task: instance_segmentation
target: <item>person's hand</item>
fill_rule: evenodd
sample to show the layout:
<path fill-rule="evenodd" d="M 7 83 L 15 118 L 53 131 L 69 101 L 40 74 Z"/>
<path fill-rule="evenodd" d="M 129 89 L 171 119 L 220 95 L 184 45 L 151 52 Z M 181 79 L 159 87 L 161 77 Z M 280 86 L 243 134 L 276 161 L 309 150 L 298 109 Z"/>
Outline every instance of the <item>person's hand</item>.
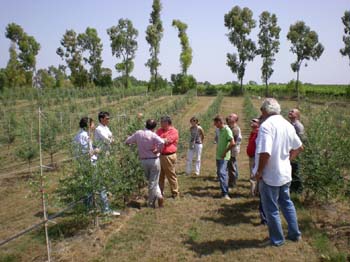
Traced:
<path fill-rule="evenodd" d="M 255 175 L 256 182 L 257 181 L 258 181 L 262 179 L 262 175 L 258 170 Z"/>
<path fill-rule="evenodd" d="M 168 143 L 168 139 L 167 138 L 163 138 L 164 142 L 164 144 L 167 144 Z"/>

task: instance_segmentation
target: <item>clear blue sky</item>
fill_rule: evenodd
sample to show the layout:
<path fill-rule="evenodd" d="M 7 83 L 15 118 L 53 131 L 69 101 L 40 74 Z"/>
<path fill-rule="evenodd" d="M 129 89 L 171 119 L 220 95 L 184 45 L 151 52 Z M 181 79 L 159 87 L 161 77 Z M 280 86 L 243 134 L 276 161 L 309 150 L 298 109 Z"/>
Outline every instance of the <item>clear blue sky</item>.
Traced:
<path fill-rule="evenodd" d="M 339 49 L 343 47 L 342 37 L 343 33 L 343 26 L 341 20 L 345 10 L 350 10 L 350 0 L 342 0 L 325 1 L 317 0 L 247 0 L 243 1 L 213 0 L 162 0 L 163 9 L 161 15 L 164 28 L 164 36 L 161 42 L 160 57 L 161 64 L 160 71 L 161 75 L 169 79 L 171 74 L 180 72 L 179 54 L 181 49 L 176 29 L 171 26 L 172 19 L 179 19 L 188 24 L 188 34 L 193 51 L 193 62 L 189 71 L 199 81 L 208 81 L 212 83 L 224 83 L 228 81 L 237 80 L 226 65 L 226 53 L 235 50 L 226 37 L 227 30 L 224 24 L 224 14 L 236 5 L 250 8 L 254 14 L 254 19 L 258 21 L 259 15 L 266 10 L 277 15 L 278 23 L 282 30 L 280 36 L 281 46 L 274 65 L 275 72 L 269 81 L 275 82 L 287 82 L 297 76 L 291 71 L 290 65 L 296 57 L 289 52 L 290 44 L 286 38 L 290 25 L 301 19 L 309 26 L 318 33 L 320 42 L 324 45 L 325 50 L 321 58 L 317 61 L 308 62 L 308 67 L 301 68 L 300 81 L 324 84 L 350 84 L 350 68 L 348 58 L 340 56 Z M 14 22 L 22 26 L 29 35 L 33 35 L 41 45 L 41 49 L 37 58 L 37 68 L 46 68 L 51 65 L 57 65 L 64 62 L 56 55 L 56 50 L 60 45 L 60 40 L 67 29 L 72 29 L 79 33 L 84 32 L 87 26 L 96 28 L 103 43 L 103 66 L 113 68 L 113 75 L 117 76 L 114 66 L 117 61 L 111 54 L 109 39 L 105 29 L 117 24 L 119 18 L 129 18 L 139 32 L 138 41 L 138 48 L 135 61 L 135 68 L 132 74 L 139 79 L 148 80 L 150 76 L 149 71 L 144 65 L 149 57 L 149 47 L 145 39 L 145 30 L 149 23 L 152 0 L 11 0 L 1 0 L 0 19 L 0 67 L 5 67 L 9 56 L 8 51 L 10 44 L 9 40 L 5 37 L 5 29 L 8 23 Z M 248 64 L 244 82 L 251 80 L 261 83 L 260 71 L 261 60 L 258 56 L 254 61 Z M 257 41 L 258 28 L 251 33 L 251 38 Z"/>

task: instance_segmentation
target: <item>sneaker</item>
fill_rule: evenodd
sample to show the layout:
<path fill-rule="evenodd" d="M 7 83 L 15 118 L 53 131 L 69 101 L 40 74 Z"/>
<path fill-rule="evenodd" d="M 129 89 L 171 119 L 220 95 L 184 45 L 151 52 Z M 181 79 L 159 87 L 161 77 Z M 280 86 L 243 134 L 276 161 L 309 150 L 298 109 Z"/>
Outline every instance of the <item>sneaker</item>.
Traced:
<path fill-rule="evenodd" d="M 199 176 L 201 174 L 197 173 L 194 173 L 195 176 Z"/>
<path fill-rule="evenodd" d="M 289 238 L 287 239 L 294 242 L 298 242 L 302 241 L 302 237 L 300 236 L 299 236 L 295 238 Z"/>
<path fill-rule="evenodd" d="M 221 198 L 223 198 L 227 200 L 231 200 L 232 199 L 228 196 L 230 195 L 226 195 Z"/>
<path fill-rule="evenodd" d="M 119 216 L 122 214 L 118 211 L 110 210 L 103 213 L 106 215 L 113 216 Z"/>

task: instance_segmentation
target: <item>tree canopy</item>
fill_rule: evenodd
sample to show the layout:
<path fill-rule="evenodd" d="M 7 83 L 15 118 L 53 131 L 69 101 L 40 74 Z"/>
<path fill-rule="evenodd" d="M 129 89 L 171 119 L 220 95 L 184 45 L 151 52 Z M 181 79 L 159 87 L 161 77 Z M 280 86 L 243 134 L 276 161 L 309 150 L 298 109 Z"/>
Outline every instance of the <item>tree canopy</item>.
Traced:
<path fill-rule="evenodd" d="M 116 56 L 116 58 L 122 58 L 122 63 L 117 63 L 115 67 L 117 71 L 122 73 L 124 78 L 125 88 L 129 87 L 129 77 L 134 67 L 134 62 L 136 50 L 138 45 L 136 39 L 138 35 L 138 31 L 133 27 L 131 20 L 127 19 L 120 19 L 117 26 L 114 26 L 108 29 L 107 32 L 110 37 L 111 44 L 112 54 Z"/>
<path fill-rule="evenodd" d="M 341 52 L 342 56 L 348 56 L 349 60 L 349 65 L 350 63 L 350 10 L 344 12 L 344 16 L 341 18 L 344 26 L 344 33 L 345 35 L 343 36 L 344 48 L 340 49 L 340 54 Z"/>
<path fill-rule="evenodd" d="M 243 93 L 243 80 L 245 73 L 246 66 L 248 61 L 252 61 L 256 54 L 256 46 L 254 42 L 250 39 L 248 37 L 252 29 L 256 27 L 256 22 L 253 18 L 253 13 L 250 9 L 246 7 L 242 9 L 238 6 L 233 7 L 224 17 L 225 26 L 228 28 L 229 32 L 227 35 L 229 40 L 237 49 L 237 53 L 227 53 L 227 64 L 230 68 L 233 73 L 237 75 L 241 85 L 241 93 Z"/>
<path fill-rule="evenodd" d="M 302 64 L 304 60 L 309 60 L 311 59 L 316 60 L 323 54 L 324 48 L 322 44 L 318 40 L 318 34 L 310 29 L 303 21 L 297 21 L 295 24 L 291 25 L 289 31 L 287 35 L 287 39 L 291 41 L 292 47 L 291 45 L 290 51 L 296 55 L 296 61 L 291 64 L 292 71 L 297 73 L 296 89 L 299 102 L 299 92 L 298 88 L 299 76 L 299 72 Z"/>
<path fill-rule="evenodd" d="M 273 69 L 272 66 L 275 60 L 274 56 L 279 50 L 279 34 L 281 30 L 277 23 L 277 18 L 275 14 L 271 15 L 268 11 L 264 11 L 260 16 L 259 22 L 259 26 L 260 30 L 258 35 L 259 41 L 258 39 L 259 47 L 257 53 L 262 57 L 263 61 L 262 68 L 261 66 L 262 77 L 261 77 L 266 86 L 266 90 L 265 95 L 267 96 L 269 95 L 268 88 L 268 81 L 273 73 Z"/>

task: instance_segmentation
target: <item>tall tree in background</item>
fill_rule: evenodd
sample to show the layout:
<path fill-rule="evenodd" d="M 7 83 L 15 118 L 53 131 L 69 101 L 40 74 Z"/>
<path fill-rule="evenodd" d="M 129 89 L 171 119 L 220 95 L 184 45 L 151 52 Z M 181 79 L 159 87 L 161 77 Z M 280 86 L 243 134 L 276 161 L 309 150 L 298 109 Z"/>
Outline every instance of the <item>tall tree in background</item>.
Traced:
<path fill-rule="evenodd" d="M 160 48 L 160 41 L 163 35 L 163 26 L 160 17 L 161 8 L 162 8 L 160 0 L 153 0 L 151 16 L 149 20 L 150 24 L 147 28 L 146 33 L 146 40 L 150 46 L 150 58 L 145 65 L 150 68 L 151 78 L 151 84 L 153 81 L 153 89 L 157 90 L 158 84 L 158 68 L 161 64 L 159 61 L 158 56 Z"/>
<path fill-rule="evenodd" d="M 10 66 L 9 70 L 18 70 L 16 71 L 9 72 L 9 75 L 13 76 L 17 73 L 21 75 L 24 71 L 25 77 L 25 82 L 27 86 L 32 86 L 32 80 L 35 73 L 36 65 L 36 56 L 40 49 L 40 45 L 33 36 L 29 36 L 22 28 L 22 27 L 14 23 L 10 23 L 6 28 L 6 37 L 10 39 L 12 43 L 10 50 L 10 60 L 8 66 Z M 15 84 L 21 84 L 21 82 L 13 79 L 8 79 L 10 83 Z M 19 52 L 16 51 L 19 50 Z"/>
<path fill-rule="evenodd" d="M 340 49 L 340 54 L 341 52 L 342 56 L 348 56 L 349 60 L 349 65 L 350 63 L 350 10 L 344 12 L 344 16 L 342 17 L 342 21 L 344 25 L 344 31 L 345 35 L 343 36 L 344 48 Z"/>
<path fill-rule="evenodd" d="M 258 35 L 259 41 L 258 39 L 259 47 L 256 53 L 262 56 L 263 62 L 261 69 L 262 75 L 262 79 L 265 84 L 266 88 L 265 95 L 267 97 L 269 96 L 268 81 L 273 73 L 275 71 L 271 68 L 275 60 L 274 55 L 278 53 L 280 44 L 279 39 L 279 35 L 281 28 L 277 24 L 277 18 L 275 14 L 271 15 L 268 11 L 264 11 L 260 16 L 259 25 L 260 31 Z"/>
<path fill-rule="evenodd" d="M 240 82 L 241 89 L 241 93 L 243 93 L 243 79 L 245 74 L 245 70 L 248 61 L 252 61 L 256 54 L 256 45 L 248 36 L 253 28 L 255 28 L 256 24 L 255 20 L 253 18 L 253 13 L 249 8 L 245 8 L 241 9 L 239 6 L 235 6 L 234 8 L 224 16 L 225 26 L 228 28 L 229 32 L 227 35 L 230 41 L 237 49 L 238 54 L 234 53 L 233 54 L 229 53 L 227 55 L 227 64 L 230 68 L 233 73 L 236 74 Z"/>
<path fill-rule="evenodd" d="M 88 27 L 84 33 L 79 34 L 77 38 L 78 44 L 81 48 L 82 52 L 88 52 L 88 57 L 83 57 L 84 62 L 90 64 L 89 80 L 97 85 L 99 84 L 99 80 L 101 76 L 101 70 L 103 61 L 101 55 L 103 48 L 103 46 L 96 30 L 96 29 Z"/>
<path fill-rule="evenodd" d="M 128 19 L 119 19 L 117 26 L 113 26 L 106 31 L 110 37 L 111 44 L 112 54 L 116 56 L 116 58 L 122 58 L 122 63 L 117 63 L 115 67 L 117 71 L 122 73 L 124 80 L 124 85 L 126 89 L 130 84 L 129 76 L 132 71 L 134 67 L 134 63 L 135 55 L 137 48 L 137 43 L 136 39 L 138 35 L 138 31 L 134 28 L 132 22 Z"/>
<path fill-rule="evenodd" d="M 171 75 L 171 79 L 173 83 L 174 87 L 174 93 L 186 93 L 190 89 L 194 89 L 196 86 L 196 82 L 195 78 L 191 75 L 187 74 L 188 69 L 192 62 L 192 49 L 189 44 L 189 40 L 186 32 L 187 28 L 187 25 L 179 20 L 173 20 L 172 25 L 178 29 L 178 35 L 182 49 L 182 51 L 180 55 L 181 73 L 176 75 L 174 74 Z"/>
<path fill-rule="evenodd" d="M 302 64 L 304 60 L 309 60 L 311 59 L 316 60 L 323 54 L 324 48 L 322 44 L 318 40 L 318 36 L 315 31 L 311 31 L 310 27 L 306 26 L 303 21 L 299 21 L 292 25 L 291 24 L 289 31 L 287 35 L 287 39 L 291 42 L 292 45 L 290 49 L 292 53 L 296 54 L 297 58 L 295 62 L 291 64 L 292 71 L 297 73 L 297 79 L 295 88 L 297 93 L 298 103 L 300 99 L 299 89 L 298 87 L 299 81 L 299 72 Z M 307 64 L 304 65 L 307 66 Z"/>
<path fill-rule="evenodd" d="M 57 68 L 55 66 L 51 66 L 48 68 L 48 72 L 55 80 L 55 87 L 63 87 L 65 82 L 67 78 L 65 71 L 65 66 L 61 65 Z"/>
<path fill-rule="evenodd" d="M 89 78 L 87 70 L 84 67 L 82 61 L 83 60 L 81 47 L 79 45 L 77 35 L 74 30 L 67 30 L 64 35 L 60 42 L 62 46 L 58 48 L 56 52 L 67 64 L 71 72 L 70 79 L 74 86 L 79 87 L 84 87 L 87 85 Z"/>
<path fill-rule="evenodd" d="M 182 47 L 182 51 L 180 55 L 180 61 L 183 75 L 187 75 L 187 71 L 192 62 L 192 49 L 189 44 L 189 40 L 186 32 L 187 28 L 187 25 L 179 20 L 173 20 L 172 25 L 178 29 L 178 35 Z"/>
<path fill-rule="evenodd" d="M 16 46 L 14 42 L 12 42 L 10 47 L 9 49 L 10 57 L 5 70 L 4 72 L 5 76 L 6 86 L 13 88 L 14 87 L 24 86 L 27 84 L 26 81 L 26 76 L 25 72 L 20 63 L 18 59 L 17 51 L 16 50 Z"/>

